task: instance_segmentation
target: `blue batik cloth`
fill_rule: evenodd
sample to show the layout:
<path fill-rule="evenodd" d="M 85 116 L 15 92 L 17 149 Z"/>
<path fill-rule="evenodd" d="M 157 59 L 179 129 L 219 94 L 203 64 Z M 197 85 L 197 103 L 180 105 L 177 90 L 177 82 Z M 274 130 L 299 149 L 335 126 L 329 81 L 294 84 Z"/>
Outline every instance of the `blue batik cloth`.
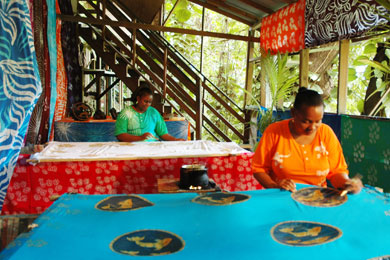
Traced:
<path fill-rule="evenodd" d="M 172 254 L 154 257 L 151 259 L 251 259 L 287 259 L 291 260 L 314 259 L 324 260 L 333 259 L 355 260 L 371 258 L 390 254 L 389 240 L 390 232 L 390 201 L 388 197 L 372 188 L 365 188 L 359 195 L 348 195 L 348 199 L 344 204 L 334 207 L 318 207 L 306 206 L 292 199 L 290 192 L 274 189 L 239 192 L 250 196 L 250 198 L 241 203 L 222 206 L 211 206 L 190 202 L 199 194 L 193 193 L 139 195 L 154 205 L 127 211 L 115 212 L 105 211 L 95 208 L 96 204 L 112 195 L 76 195 L 66 194 L 61 197 L 34 222 L 39 226 L 30 232 L 20 236 L 0 254 L 1 259 L 23 260 L 44 259 L 132 259 L 132 256 L 114 252 L 109 245 L 116 239 L 127 233 L 142 230 L 150 230 L 166 231 L 184 241 L 184 248 Z M 285 245 L 275 241 L 271 233 L 272 228 L 281 223 L 291 221 L 316 222 L 339 229 L 342 233 L 340 237 L 328 243 L 312 246 L 297 246 Z M 310 186 L 298 185 L 298 189 Z"/>

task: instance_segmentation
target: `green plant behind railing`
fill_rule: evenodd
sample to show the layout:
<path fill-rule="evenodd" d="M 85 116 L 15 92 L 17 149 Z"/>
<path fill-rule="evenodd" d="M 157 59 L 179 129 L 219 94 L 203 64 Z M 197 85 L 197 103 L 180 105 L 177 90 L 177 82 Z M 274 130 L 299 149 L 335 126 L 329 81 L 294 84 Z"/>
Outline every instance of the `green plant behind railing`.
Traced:
<path fill-rule="evenodd" d="M 265 130 L 268 125 L 275 121 L 273 117 L 273 111 L 279 109 L 284 110 L 284 106 L 278 105 L 291 96 L 294 87 L 298 86 L 298 75 L 294 75 L 295 73 L 291 71 L 287 64 L 288 58 L 288 54 L 282 54 L 278 53 L 275 55 L 270 55 L 269 53 L 262 58 L 261 65 L 262 70 L 261 73 L 265 73 L 266 89 L 267 93 L 267 97 L 271 104 L 266 107 L 266 110 L 260 109 L 262 115 L 258 126 L 261 133 Z"/>

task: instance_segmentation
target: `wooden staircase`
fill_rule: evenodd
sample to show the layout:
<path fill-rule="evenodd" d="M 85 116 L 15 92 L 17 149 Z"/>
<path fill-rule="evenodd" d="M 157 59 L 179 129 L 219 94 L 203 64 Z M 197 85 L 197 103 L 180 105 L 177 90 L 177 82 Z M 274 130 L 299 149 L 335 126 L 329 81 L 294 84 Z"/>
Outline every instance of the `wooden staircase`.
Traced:
<path fill-rule="evenodd" d="M 146 81 L 160 97 L 162 104 L 167 104 L 189 121 L 195 132 L 196 139 L 202 139 L 202 131 L 207 131 L 216 141 L 234 141 L 238 143 L 248 143 L 249 137 L 248 112 L 241 108 L 221 90 L 213 84 L 203 75 L 162 37 L 157 33 L 140 29 L 136 30 L 106 25 L 96 26 L 90 25 L 79 26 L 79 34 L 95 51 L 125 85 L 133 91 L 138 85 L 139 80 Z M 119 0 L 107 1 L 104 8 L 92 1 L 79 1 L 78 7 L 80 16 L 88 18 L 95 18 L 104 11 L 106 19 L 113 21 L 131 21 L 132 14 Z M 89 9 L 84 8 L 83 2 L 88 3 Z M 217 102 L 217 107 L 213 106 Z"/>

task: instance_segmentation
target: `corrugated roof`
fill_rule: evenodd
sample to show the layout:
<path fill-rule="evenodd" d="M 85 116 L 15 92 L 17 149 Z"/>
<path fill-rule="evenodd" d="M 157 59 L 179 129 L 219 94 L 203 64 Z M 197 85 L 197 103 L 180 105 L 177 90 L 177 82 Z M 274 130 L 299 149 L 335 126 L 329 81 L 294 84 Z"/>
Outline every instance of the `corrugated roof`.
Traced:
<path fill-rule="evenodd" d="M 260 22 L 262 18 L 267 16 L 286 6 L 291 3 L 296 2 L 291 0 L 188 0 L 209 9 L 217 12 L 234 19 L 244 23 L 250 26 L 254 26 Z"/>

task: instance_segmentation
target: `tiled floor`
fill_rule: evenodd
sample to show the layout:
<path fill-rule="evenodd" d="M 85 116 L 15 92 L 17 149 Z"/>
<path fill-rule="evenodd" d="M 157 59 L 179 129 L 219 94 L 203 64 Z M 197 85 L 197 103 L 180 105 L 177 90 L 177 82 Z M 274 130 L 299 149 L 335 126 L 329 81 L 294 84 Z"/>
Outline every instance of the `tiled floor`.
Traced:
<path fill-rule="evenodd" d="M 0 216 L 0 250 L 2 250 L 20 234 L 29 231 L 29 227 L 28 226 L 40 215 L 34 214 L 30 214 L 32 215 L 8 215 Z"/>

